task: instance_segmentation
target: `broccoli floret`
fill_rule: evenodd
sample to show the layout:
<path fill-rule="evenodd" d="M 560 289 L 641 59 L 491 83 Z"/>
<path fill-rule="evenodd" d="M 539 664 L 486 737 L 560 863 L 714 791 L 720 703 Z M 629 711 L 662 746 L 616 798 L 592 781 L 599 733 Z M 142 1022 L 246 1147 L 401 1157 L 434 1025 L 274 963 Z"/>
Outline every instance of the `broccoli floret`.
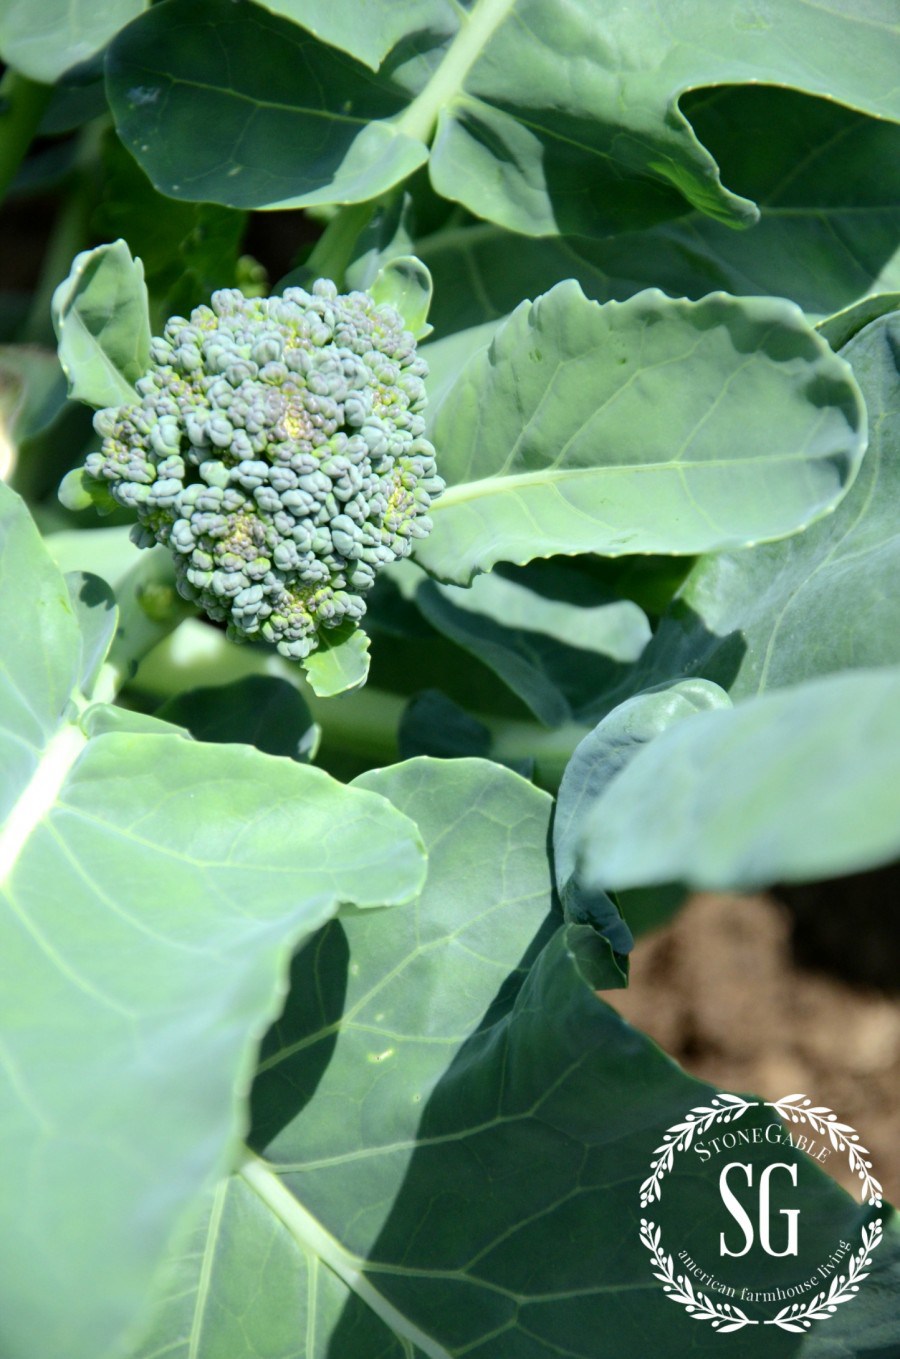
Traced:
<path fill-rule="evenodd" d="M 139 402 L 98 411 L 93 419 L 103 447 L 88 457 L 85 471 L 138 517 L 132 535 L 139 546 L 166 545 L 173 553 L 178 591 L 227 628 L 233 640 L 268 640 L 285 656 L 301 660 L 317 647 L 320 630 L 363 618 L 364 596 L 382 565 L 409 554 L 414 540 L 430 532 L 429 506 L 445 485 L 437 474 L 433 446 L 423 438 L 426 366 L 396 310 L 359 291 L 340 296 L 331 281 L 319 280 L 310 291 L 291 287 L 280 297 L 246 299 L 237 289 L 221 290 L 187 319 L 174 316 L 151 346 L 151 368 L 136 384 Z"/>

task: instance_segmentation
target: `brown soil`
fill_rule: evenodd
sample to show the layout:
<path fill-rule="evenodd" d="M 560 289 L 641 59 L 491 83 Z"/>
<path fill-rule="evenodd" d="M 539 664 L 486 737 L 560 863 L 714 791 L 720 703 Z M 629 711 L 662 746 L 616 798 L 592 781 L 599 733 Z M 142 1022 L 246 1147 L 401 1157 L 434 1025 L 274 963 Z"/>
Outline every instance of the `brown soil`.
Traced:
<path fill-rule="evenodd" d="M 874 1170 L 891 1201 L 900 1202 L 900 999 L 796 967 L 791 950 L 792 918 L 786 908 L 769 898 L 700 895 L 692 899 L 671 924 L 640 939 L 632 956 L 631 981 L 627 991 L 603 993 L 626 1019 L 649 1034 L 690 1073 L 733 1092 L 752 1092 L 769 1100 L 800 1092 L 835 1111 L 841 1120 L 852 1125 L 871 1152 Z M 845 1165 L 827 1166 L 848 1189 L 855 1187 Z"/>

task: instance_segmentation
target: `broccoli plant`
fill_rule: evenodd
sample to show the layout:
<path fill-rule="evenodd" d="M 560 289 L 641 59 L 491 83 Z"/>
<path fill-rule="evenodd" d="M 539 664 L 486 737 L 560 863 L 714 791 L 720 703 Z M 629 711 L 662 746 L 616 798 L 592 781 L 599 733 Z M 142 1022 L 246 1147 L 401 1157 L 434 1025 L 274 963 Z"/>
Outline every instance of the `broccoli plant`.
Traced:
<path fill-rule="evenodd" d="M 900 489 L 900 8 L 720 0 L 677 6 L 561 0 L 329 0 L 123 0 L 100 8 L 0 0 L 0 178 L 11 247 L 0 305 L 0 750 L 2 1193 L 0 1349 L 5 1359 L 613 1359 L 631 1355 L 889 1359 L 900 1351 L 898 1225 L 856 1132 L 794 1093 L 776 1105 L 694 1080 L 602 997 L 626 984 L 633 937 L 670 919 L 693 890 L 743 892 L 872 869 L 900 856 L 900 544 L 893 511 Z M 774 1248 L 739 1289 L 718 1240 L 723 1191 L 696 1148 L 766 1107 L 769 1139 L 746 1136 L 748 1187 L 772 1141 L 803 1202 L 795 1262 Z M 826 1175 L 805 1118 L 828 1151 L 847 1150 L 856 1196 Z"/>

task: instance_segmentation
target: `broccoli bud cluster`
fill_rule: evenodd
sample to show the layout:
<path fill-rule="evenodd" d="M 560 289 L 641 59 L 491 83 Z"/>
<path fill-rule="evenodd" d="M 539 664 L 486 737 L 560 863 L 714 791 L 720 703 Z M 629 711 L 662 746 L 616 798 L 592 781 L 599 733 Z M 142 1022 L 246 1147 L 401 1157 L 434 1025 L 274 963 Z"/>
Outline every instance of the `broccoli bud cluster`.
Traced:
<path fill-rule="evenodd" d="M 139 546 L 165 545 L 173 552 L 179 592 L 214 619 L 227 622 L 229 635 L 236 640 L 268 640 L 285 656 L 300 660 L 317 647 L 320 630 L 363 617 L 365 595 L 381 566 L 409 554 L 414 539 L 430 532 L 429 506 L 445 485 L 436 472 L 433 446 L 423 438 L 426 366 L 396 310 L 359 291 L 340 296 L 331 281 L 319 280 L 310 291 L 291 287 L 280 297 L 246 299 L 238 290 L 221 290 L 187 319 L 174 316 L 151 346 L 151 369 L 136 384 L 139 402 L 97 411 L 94 422 L 103 446 L 86 460 L 87 476 L 107 484 L 115 500 L 138 515 L 132 534 Z"/>

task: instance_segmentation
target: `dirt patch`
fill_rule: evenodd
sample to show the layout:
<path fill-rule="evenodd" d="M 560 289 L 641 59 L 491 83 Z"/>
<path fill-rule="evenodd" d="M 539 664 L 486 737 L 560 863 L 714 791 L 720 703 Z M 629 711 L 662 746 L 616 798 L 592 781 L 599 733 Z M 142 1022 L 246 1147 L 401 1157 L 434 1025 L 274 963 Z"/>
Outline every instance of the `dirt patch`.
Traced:
<path fill-rule="evenodd" d="M 649 1034 L 690 1073 L 733 1092 L 752 1092 L 770 1100 L 799 1092 L 836 1111 L 842 1120 L 851 1124 L 872 1154 L 873 1166 L 890 1200 L 900 1202 L 900 998 L 796 967 L 791 950 L 792 918 L 787 909 L 768 897 L 695 896 L 671 924 L 638 940 L 633 956 L 629 990 L 603 995 L 630 1022 Z M 847 1188 L 855 1188 L 844 1163 L 830 1168 Z"/>

